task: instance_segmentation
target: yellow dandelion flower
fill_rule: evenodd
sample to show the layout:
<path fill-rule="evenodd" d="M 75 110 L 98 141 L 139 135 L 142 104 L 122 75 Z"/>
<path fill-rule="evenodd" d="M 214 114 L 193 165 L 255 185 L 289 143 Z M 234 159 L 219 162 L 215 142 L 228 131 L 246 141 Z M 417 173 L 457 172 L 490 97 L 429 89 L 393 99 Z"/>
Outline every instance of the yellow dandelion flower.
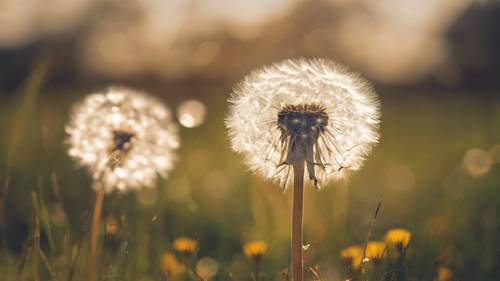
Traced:
<path fill-rule="evenodd" d="M 167 272 L 169 276 L 174 276 L 179 274 L 185 271 L 185 266 L 180 262 L 178 260 L 174 254 L 169 252 L 166 253 L 161 256 L 161 265 L 163 269 Z"/>
<path fill-rule="evenodd" d="M 382 259 L 386 254 L 386 245 L 384 242 L 380 241 L 372 241 L 367 244 L 366 249 L 366 258 L 370 259 L 371 260 L 378 261 Z"/>
<path fill-rule="evenodd" d="M 176 238 L 173 242 L 173 245 L 174 249 L 178 251 L 186 254 L 190 254 L 196 251 L 198 247 L 198 242 L 195 240 L 191 238 L 185 237 L 178 237 L 180 238 Z"/>
<path fill-rule="evenodd" d="M 390 230 L 386 233 L 385 238 L 386 243 L 394 245 L 397 249 L 401 251 L 407 248 L 409 244 L 411 237 L 411 232 L 405 229 L 401 228 L 396 228 Z"/>
<path fill-rule="evenodd" d="M 259 240 L 256 240 L 245 243 L 244 248 L 243 246 L 244 254 L 248 257 L 252 258 L 256 258 L 260 257 L 267 252 L 268 246 L 268 245 L 265 241 Z"/>
<path fill-rule="evenodd" d="M 440 266 L 438 270 L 438 281 L 448 281 L 452 280 L 453 276 L 453 271 L 449 268 L 445 266 Z"/>
<path fill-rule="evenodd" d="M 353 246 L 350 246 L 346 248 L 341 251 L 340 256 L 341 261 L 349 265 L 354 269 L 359 269 L 361 265 L 362 260 L 363 250 L 361 246 L 357 245 Z"/>

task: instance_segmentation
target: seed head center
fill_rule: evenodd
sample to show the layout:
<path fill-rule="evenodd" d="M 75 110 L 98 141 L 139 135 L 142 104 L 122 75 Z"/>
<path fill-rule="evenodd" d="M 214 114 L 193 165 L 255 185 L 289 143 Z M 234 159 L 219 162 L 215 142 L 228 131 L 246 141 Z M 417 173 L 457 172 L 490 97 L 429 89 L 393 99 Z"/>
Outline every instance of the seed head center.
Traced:
<path fill-rule="evenodd" d="M 113 145 L 114 145 L 112 150 L 115 151 L 127 152 L 131 148 L 131 144 L 133 137 L 134 139 L 134 135 L 132 132 L 123 130 L 117 130 L 113 131 Z"/>
<path fill-rule="evenodd" d="M 309 178 L 314 181 L 315 186 L 318 182 L 315 171 L 315 166 L 325 167 L 322 161 L 321 151 L 317 145 L 319 136 L 327 131 L 328 119 L 328 114 L 323 106 L 316 104 L 301 104 L 297 105 L 290 105 L 284 106 L 278 114 L 278 126 L 281 132 L 280 139 L 282 143 L 286 143 L 286 156 L 279 165 L 297 165 L 305 162 L 309 174 Z"/>
<path fill-rule="evenodd" d="M 317 134 L 324 131 L 328 123 L 328 116 L 325 110 L 321 105 L 311 104 L 302 104 L 298 105 L 288 105 L 282 108 L 282 109 L 278 114 L 278 125 L 283 134 L 287 136 L 296 136 L 307 137 L 311 134 Z"/>

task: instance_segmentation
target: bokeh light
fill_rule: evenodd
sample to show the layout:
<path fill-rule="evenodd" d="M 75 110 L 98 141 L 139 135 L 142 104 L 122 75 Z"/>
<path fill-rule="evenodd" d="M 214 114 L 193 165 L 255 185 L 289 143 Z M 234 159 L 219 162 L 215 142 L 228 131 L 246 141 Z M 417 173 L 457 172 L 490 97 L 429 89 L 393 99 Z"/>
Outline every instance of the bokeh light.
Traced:
<path fill-rule="evenodd" d="M 472 148 L 467 151 L 464 157 L 463 163 L 465 170 L 470 176 L 474 177 L 483 176 L 489 172 L 492 164 L 492 159 L 490 155 L 487 151 L 477 148 Z"/>
<path fill-rule="evenodd" d="M 177 117 L 181 125 L 187 128 L 193 128 L 199 126 L 203 123 L 205 119 L 206 111 L 205 107 L 203 103 L 197 100 L 187 100 L 180 104 L 177 109 Z"/>

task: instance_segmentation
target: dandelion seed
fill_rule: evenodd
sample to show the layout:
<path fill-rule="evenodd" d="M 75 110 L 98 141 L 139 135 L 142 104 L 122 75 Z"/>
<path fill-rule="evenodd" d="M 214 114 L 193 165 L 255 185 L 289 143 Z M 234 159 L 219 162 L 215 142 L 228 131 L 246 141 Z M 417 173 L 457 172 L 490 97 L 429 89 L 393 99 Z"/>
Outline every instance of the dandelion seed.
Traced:
<path fill-rule="evenodd" d="M 362 262 L 363 250 L 361 246 L 357 245 L 353 246 L 350 246 L 342 250 L 340 254 L 340 260 L 347 265 L 356 270 L 360 268 Z"/>
<path fill-rule="evenodd" d="M 245 243 L 244 248 L 243 246 L 244 253 L 247 257 L 255 259 L 259 259 L 261 257 L 266 253 L 268 248 L 268 244 L 264 241 L 260 240 L 256 240 Z"/>
<path fill-rule="evenodd" d="M 385 241 L 395 246 L 399 253 L 402 254 L 405 252 L 409 244 L 411 237 L 411 232 L 405 229 L 399 228 L 395 228 L 397 229 L 392 229 L 387 232 L 385 236 Z"/>
<path fill-rule="evenodd" d="M 349 73 L 341 66 L 328 61 L 319 60 L 288 60 L 252 72 L 236 87 L 230 99 L 231 106 L 226 121 L 233 149 L 244 154 L 246 162 L 252 171 L 260 173 L 266 178 L 275 180 L 285 188 L 289 182 L 290 166 L 305 160 L 309 178 L 318 186 L 343 177 L 351 171 L 360 169 L 364 160 L 378 140 L 379 104 L 375 94 L 367 83 L 357 75 Z"/>
<path fill-rule="evenodd" d="M 173 246 L 176 251 L 183 253 L 186 255 L 190 255 L 194 253 L 197 250 L 198 246 L 198 242 L 195 240 L 191 238 L 185 237 L 178 237 L 180 238 L 176 238 L 173 242 Z"/>
<path fill-rule="evenodd" d="M 87 167 L 90 171 L 94 180 L 94 189 L 103 189 L 107 192 L 116 191 L 124 191 L 153 186 L 158 176 L 166 177 L 168 172 L 172 169 L 175 156 L 174 151 L 179 145 L 176 127 L 173 123 L 169 110 L 159 101 L 142 93 L 123 88 L 111 88 L 102 93 L 91 94 L 73 108 L 70 121 L 66 128 L 69 147 L 68 153 L 81 165 Z"/>

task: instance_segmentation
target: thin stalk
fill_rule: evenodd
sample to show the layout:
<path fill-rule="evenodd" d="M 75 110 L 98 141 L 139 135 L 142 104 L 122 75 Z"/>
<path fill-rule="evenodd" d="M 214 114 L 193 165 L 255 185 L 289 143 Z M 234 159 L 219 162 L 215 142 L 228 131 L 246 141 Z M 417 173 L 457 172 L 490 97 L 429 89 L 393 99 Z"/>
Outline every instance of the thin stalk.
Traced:
<path fill-rule="evenodd" d="M 189 271 L 191 270 L 190 261 L 190 254 L 186 252 L 183 255 L 185 267 L 185 280 L 188 281 L 190 280 L 189 275 Z"/>
<path fill-rule="evenodd" d="M 262 257 L 258 256 L 254 258 L 255 264 L 255 280 L 257 281 L 261 281 L 261 275 L 260 270 L 261 266 L 260 265 L 261 258 Z"/>
<path fill-rule="evenodd" d="M 90 242 L 91 250 L 91 255 L 90 264 L 91 268 L 89 280 L 91 281 L 95 281 L 97 276 L 97 267 L 98 263 L 97 258 L 97 244 L 99 229 L 102 207 L 104 199 L 104 189 L 100 189 L 96 191 L 95 203 L 92 221 L 91 236 L 91 244 Z"/>
<path fill-rule="evenodd" d="M 293 166 L 294 170 L 294 190 L 293 195 L 292 228 L 292 281 L 303 281 L 303 209 L 303 201 L 304 179 L 304 162 L 301 161 Z"/>
<path fill-rule="evenodd" d="M 364 277 L 364 280 L 367 281 L 368 279 L 365 269 L 364 265 L 366 261 L 366 254 L 368 242 L 370 239 L 372 234 L 373 228 L 375 224 L 382 204 L 382 200 L 379 200 L 379 202 L 376 209 L 372 220 L 365 240 L 363 246 L 363 252 L 362 259 L 360 267 L 361 267 L 361 272 Z"/>

